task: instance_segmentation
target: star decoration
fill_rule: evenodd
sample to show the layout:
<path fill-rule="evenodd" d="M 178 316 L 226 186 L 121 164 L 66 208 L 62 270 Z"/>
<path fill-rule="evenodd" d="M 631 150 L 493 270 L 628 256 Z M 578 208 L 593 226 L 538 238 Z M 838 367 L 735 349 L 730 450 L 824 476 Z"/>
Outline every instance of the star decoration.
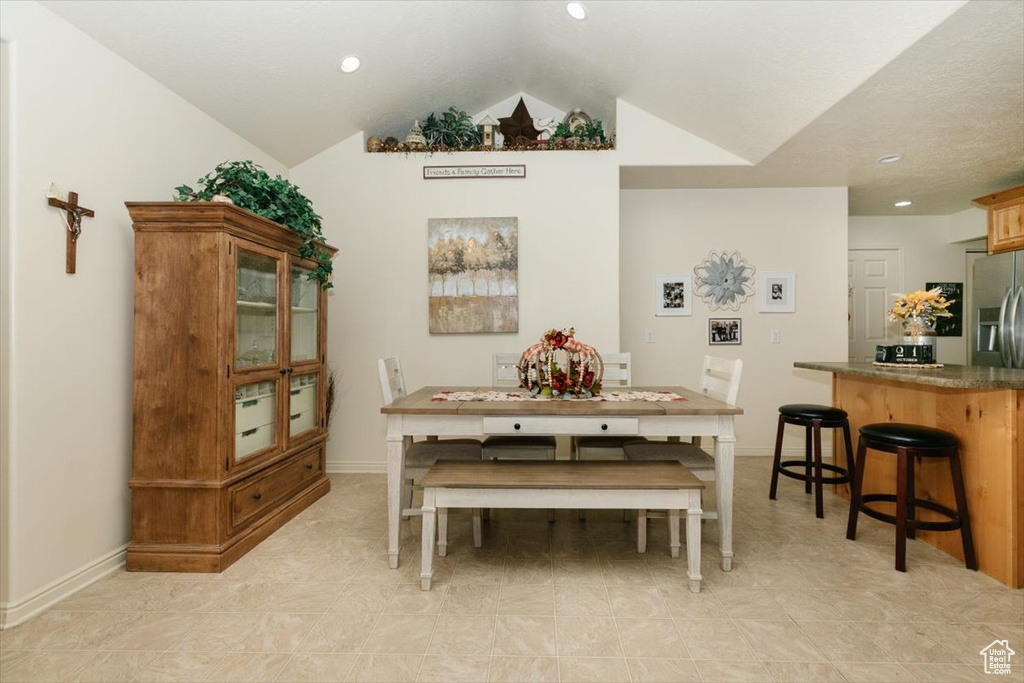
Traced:
<path fill-rule="evenodd" d="M 500 118 L 500 131 L 505 138 L 510 142 L 522 137 L 532 141 L 537 139 L 541 133 L 533 126 L 533 120 L 526 107 L 524 100 L 521 97 L 511 116 Z"/>

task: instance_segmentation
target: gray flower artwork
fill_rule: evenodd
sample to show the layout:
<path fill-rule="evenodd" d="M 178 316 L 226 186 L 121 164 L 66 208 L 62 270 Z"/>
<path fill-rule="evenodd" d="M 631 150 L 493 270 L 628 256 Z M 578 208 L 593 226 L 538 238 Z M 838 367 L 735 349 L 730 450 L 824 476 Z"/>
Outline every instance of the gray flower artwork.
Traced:
<path fill-rule="evenodd" d="M 712 311 L 719 310 L 739 310 L 741 304 L 754 293 L 753 282 L 755 268 L 744 260 L 738 251 L 722 252 L 712 251 L 704 261 L 694 268 L 695 282 L 694 293 L 706 302 Z"/>

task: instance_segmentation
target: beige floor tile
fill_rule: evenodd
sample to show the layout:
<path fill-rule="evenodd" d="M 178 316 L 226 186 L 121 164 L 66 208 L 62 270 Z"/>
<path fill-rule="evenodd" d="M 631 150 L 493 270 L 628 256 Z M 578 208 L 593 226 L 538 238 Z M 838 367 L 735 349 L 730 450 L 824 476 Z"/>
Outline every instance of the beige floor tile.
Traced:
<path fill-rule="evenodd" d="M 170 648 L 183 636 L 207 617 L 203 614 L 175 612 L 154 612 L 145 614 L 131 625 L 120 637 L 114 639 L 105 645 L 105 649 L 120 650 L 147 650 L 162 651 Z"/>
<path fill-rule="evenodd" d="M 615 622 L 625 656 L 634 658 L 655 657 L 670 655 L 675 658 L 688 659 L 690 655 L 672 619 L 652 619 L 616 618 Z"/>
<path fill-rule="evenodd" d="M 205 680 L 214 683 L 260 683 L 274 681 L 292 656 L 287 653 L 241 653 L 227 655 L 208 676 Z"/>
<path fill-rule="evenodd" d="M 761 661 L 817 661 L 825 658 L 802 633 L 795 623 L 788 621 L 750 620 L 739 620 L 737 625 Z"/>
<path fill-rule="evenodd" d="M 347 680 L 354 683 L 411 683 L 415 681 L 422 662 L 422 656 L 416 655 L 398 655 L 364 654 L 359 656 L 349 675 Z"/>
<path fill-rule="evenodd" d="M 871 638 L 875 625 L 870 623 L 851 622 L 797 621 L 798 626 L 811 643 L 831 662 L 889 662 L 893 661 Z"/>
<path fill-rule="evenodd" d="M 630 683 L 631 679 L 625 659 L 610 657 L 558 657 L 560 679 L 561 683 Z"/>
<path fill-rule="evenodd" d="M 639 585 L 654 586 L 653 577 L 646 563 L 642 560 L 612 560 L 610 561 L 602 561 L 601 565 L 606 585 L 611 586 L 635 586 Z"/>
<path fill-rule="evenodd" d="M 144 613 L 122 612 L 107 613 L 91 612 L 67 612 L 54 610 L 45 613 L 17 627 L 3 632 L 4 648 L 33 650 L 72 649 L 96 649 L 121 636 L 143 617 Z"/>
<path fill-rule="evenodd" d="M 789 617 L 795 620 L 833 620 L 838 618 L 838 612 L 834 604 L 821 593 L 813 589 L 801 588 L 786 588 L 782 589 L 768 589 L 769 593 Z"/>
<path fill-rule="evenodd" d="M 384 610 L 384 614 L 405 615 L 422 615 L 439 614 L 447 593 L 447 585 L 436 585 L 429 591 L 424 591 L 419 584 L 405 584 L 397 586 Z"/>
<path fill-rule="evenodd" d="M 938 644 L 934 639 L 930 637 L 921 624 L 903 624 L 886 622 L 874 625 L 871 636 L 881 649 L 898 662 L 935 663 L 959 663 L 960 659 L 951 651 Z"/>
<path fill-rule="evenodd" d="M 902 621 L 906 619 L 905 615 L 889 601 L 872 591 L 865 589 L 823 589 L 819 592 L 835 606 L 837 619 L 841 619 L 853 621 Z"/>
<path fill-rule="evenodd" d="M 219 606 L 233 593 L 240 588 L 242 584 L 234 582 L 197 582 L 186 585 L 185 589 L 180 592 L 167 601 L 161 608 L 164 611 L 206 612 L 219 611 Z"/>
<path fill-rule="evenodd" d="M 501 586 L 497 614 L 548 616 L 554 616 L 555 612 L 553 587 L 549 585 L 505 584 Z"/>
<path fill-rule="evenodd" d="M 908 683 L 916 680 L 914 676 L 900 665 L 896 663 L 838 663 L 834 665 L 849 683 Z"/>
<path fill-rule="evenodd" d="M 606 588 L 602 585 L 556 585 L 554 588 L 555 608 L 557 616 L 612 616 L 611 606 L 608 600 Z"/>
<path fill-rule="evenodd" d="M 246 635 L 232 648 L 233 651 L 252 652 L 294 652 L 321 618 L 318 614 L 300 614 L 270 613 L 261 616 Z"/>
<path fill-rule="evenodd" d="M 281 592 L 279 601 L 271 606 L 271 611 L 289 613 L 314 613 L 321 614 L 327 611 L 340 593 L 342 589 L 341 585 L 325 583 L 296 583 L 286 586 Z"/>
<path fill-rule="evenodd" d="M 555 619 L 550 617 L 519 616 L 513 615 L 498 615 L 496 619 L 492 654 L 500 656 L 518 656 L 537 657 L 556 655 Z"/>
<path fill-rule="evenodd" d="M 361 651 L 379 617 L 374 614 L 325 614 L 300 644 L 298 650 L 302 652 L 341 653 L 357 653 Z"/>
<path fill-rule="evenodd" d="M 989 681 L 996 677 L 984 673 L 980 654 L 977 662 L 974 666 L 965 664 L 903 663 L 902 666 L 918 681 L 922 683 L 952 683 Z M 1022 679 L 1017 673 L 1017 681 Z"/>
<path fill-rule="evenodd" d="M 830 664 L 823 662 L 792 662 L 770 661 L 764 664 L 774 680 L 780 683 L 844 683 L 845 680 L 841 673 Z"/>
<path fill-rule="evenodd" d="M 132 681 L 136 676 L 159 656 L 159 652 L 135 651 L 110 651 L 93 653 L 89 656 L 82 652 L 85 663 L 76 673 L 65 680 L 77 683 L 115 683 Z"/>
<path fill-rule="evenodd" d="M 260 620 L 263 614 L 257 613 L 212 613 L 205 616 L 203 620 L 191 629 L 180 639 L 173 644 L 170 649 L 176 651 L 229 652 Z"/>
<path fill-rule="evenodd" d="M 214 670 L 225 657 L 223 652 L 210 653 L 198 652 L 167 652 L 160 655 L 153 661 L 134 679 L 135 683 L 191 683 L 195 681 L 201 681 Z"/>
<path fill-rule="evenodd" d="M 4 672 L 16 663 L 32 654 L 32 650 L 9 650 L 4 647 L 0 647 L 0 673 Z"/>
<path fill-rule="evenodd" d="M 417 679 L 417 683 L 480 683 L 487 680 L 488 671 L 490 664 L 490 656 L 473 656 L 427 655 L 423 659 Z"/>
<path fill-rule="evenodd" d="M 19 683 L 50 682 L 64 680 L 72 675 L 86 663 L 87 655 L 83 656 L 83 652 L 65 651 L 50 651 L 46 652 L 36 652 L 12 665 L 3 675 L 3 683 Z"/>
<path fill-rule="evenodd" d="M 426 652 L 437 617 L 432 615 L 424 616 L 402 615 L 382 615 L 362 650 L 368 653 L 403 654 L 422 654 Z"/>
<path fill-rule="evenodd" d="M 627 663 L 633 683 L 695 683 L 701 680 L 695 662 L 679 659 L 628 659 Z"/>
<path fill-rule="evenodd" d="M 557 617 L 556 621 L 557 641 L 557 653 L 561 656 L 598 657 L 604 656 L 619 657 L 623 655 L 614 619 L 607 617 Z"/>
<path fill-rule="evenodd" d="M 714 593 L 728 615 L 734 619 L 753 619 L 776 620 L 789 618 L 786 613 L 768 590 L 761 588 L 715 588 Z"/>
<path fill-rule="evenodd" d="M 558 663 L 556 657 L 493 656 L 491 660 L 488 680 L 492 683 L 524 683 L 528 681 L 538 683 L 559 683 Z"/>
<path fill-rule="evenodd" d="M 701 593 L 692 593 L 688 586 L 683 587 L 660 588 L 661 595 L 672 616 L 677 618 L 696 619 L 724 619 L 729 616 L 715 593 L 704 589 Z"/>
<path fill-rule="evenodd" d="M 506 546 L 506 556 L 510 559 L 536 559 L 551 560 L 551 546 L 546 529 L 535 528 L 534 530 L 526 529 L 519 532 L 524 535 L 510 536 Z"/>
<path fill-rule="evenodd" d="M 505 561 L 503 556 L 488 555 L 476 557 L 460 557 L 451 579 L 451 585 L 490 585 L 502 583 L 502 574 Z"/>
<path fill-rule="evenodd" d="M 592 561 L 571 560 L 565 559 L 555 559 L 552 564 L 554 584 L 559 585 L 605 585 L 605 578 L 600 564 Z"/>
<path fill-rule="evenodd" d="M 358 656 L 354 654 L 299 653 L 293 656 L 278 676 L 276 680 L 283 683 L 341 683 L 345 681 Z"/>
<path fill-rule="evenodd" d="M 383 585 L 354 582 L 341 588 L 328 609 L 328 613 L 360 614 L 364 613 L 377 614 L 382 612 L 396 589 L 395 585 Z"/>
<path fill-rule="evenodd" d="M 670 618 L 671 614 L 659 589 L 653 586 L 608 586 L 607 593 L 613 614 L 618 617 L 657 618 Z"/>
<path fill-rule="evenodd" d="M 280 601 L 288 585 L 281 583 L 254 582 L 252 583 L 239 583 L 236 590 L 232 591 L 223 601 L 215 606 L 215 612 L 267 612 Z"/>
<path fill-rule="evenodd" d="M 692 620 L 675 618 L 676 626 L 691 657 L 698 660 L 745 661 L 757 660 L 757 656 L 745 640 L 736 624 L 730 620 Z"/>
<path fill-rule="evenodd" d="M 489 655 L 494 635 L 495 621 L 494 616 L 448 615 L 440 615 L 434 628 L 427 652 L 431 654 L 444 655 Z"/>
<path fill-rule="evenodd" d="M 441 610 L 442 614 L 466 614 L 471 615 L 496 614 L 499 601 L 500 585 L 471 585 L 453 584 L 449 587 Z"/>
<path fill-rule="evenodd" d="M 535 559 L 506 559 L 502 576 L 502 584 L 527 584 L 532 585 L 551 584 L 553 580 L 552 576 L 552 564 L 551 560 Z"/>
<path fill-rule="evenodd" d="M 982 624 L 971 624 L 957 623 L 955 624 L 922 624 L 922 629 L 941 646 L 958 656 L 961 661 L 969 665 L 977 664 L 981 659 L 980 651 L 997 639 L 1005 639 L 1005 635 L 1001 638 L 987 626 Z"/>
<path fill-rule="evenodd" d="M 695 665 L 703 681 L 718 683 L 764 683 L 772 681 L 770 674 L 763 664 L 759 662 L 700 661 L 696 661 Z"/>

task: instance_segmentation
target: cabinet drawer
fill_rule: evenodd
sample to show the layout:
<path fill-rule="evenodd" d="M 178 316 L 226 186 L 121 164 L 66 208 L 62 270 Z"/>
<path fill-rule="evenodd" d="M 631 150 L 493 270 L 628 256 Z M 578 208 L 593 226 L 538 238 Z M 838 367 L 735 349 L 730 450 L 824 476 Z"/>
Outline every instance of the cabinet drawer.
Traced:
<path fill-rule="evenodd" d="M 313 410 L 315 406 L 317 392 L 315 385 L 298 388 L 292 388 L 290 391 L 289 402 L 289 413 L 294 414 Z"/>
<path fill-rule="evenodd" d="M 254 427 L 235 434 L 235 456 L 236 460 L 262 449 L 271 446 L 274 442 L 274 424 L 267 424 L 258 427 Z"/>
<path fill-rule="evenodd" d="M 265 511 L 271 510 L 292 493 L 302 488 L 304 484 L 318 477 L 321 471 L 320 462 L 321 450 L 317 448 L 306 452 L 253 477 L 231 488 L 231 504 L 232 526 L 236 527 Z"/>
<path fill-rule="evenodd" d="M 598 418 L 594 417 L 548 418 L 541 416 L 520 418 L 500 417 L 483 417 L 483 432 L 488 435 L 511 435 L 516 434 L 539 435 L 638 435 L 638 418 Z"/>
<path fill-rule="evenodd" d="M 294 436 L 314 427 L 316 414 L 315 410 L 310 409 L 300 413 L 294 413 L 290 415 L 290 422 L 289 433 Z"/>
<path fill-rule="evenodd" d="M 270 396 L 236 401 L 235 416 L 235 432 L 240 433 L 261 426 L 271 424 L 274 420 L 275 397 Z"/>

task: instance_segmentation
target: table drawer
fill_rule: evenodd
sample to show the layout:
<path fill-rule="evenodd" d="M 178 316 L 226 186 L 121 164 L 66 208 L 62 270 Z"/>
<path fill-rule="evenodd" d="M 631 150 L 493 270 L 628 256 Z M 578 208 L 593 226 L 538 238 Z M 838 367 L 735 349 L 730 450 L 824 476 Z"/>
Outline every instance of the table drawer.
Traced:
<path fill-rule="evenodd" d="M 321 449 L 317 448 L 301 454 L 296 457 L 242 482 L 231 489 L 231 508 L 232 526 L 236 527 L 245 523 L 251 518 L 276 507 L 282 500 L 303 487 L 304 484 L 318 477 L 321 471 Z"/>
<path fill-rule="evenodd" d="M 539 435 L 638 435 L 638 418 L 613 418 L 583 417 L 540 417 L 483 417 L 483 432 L 488 435 L 509 435 L 516 434 Z"/>

